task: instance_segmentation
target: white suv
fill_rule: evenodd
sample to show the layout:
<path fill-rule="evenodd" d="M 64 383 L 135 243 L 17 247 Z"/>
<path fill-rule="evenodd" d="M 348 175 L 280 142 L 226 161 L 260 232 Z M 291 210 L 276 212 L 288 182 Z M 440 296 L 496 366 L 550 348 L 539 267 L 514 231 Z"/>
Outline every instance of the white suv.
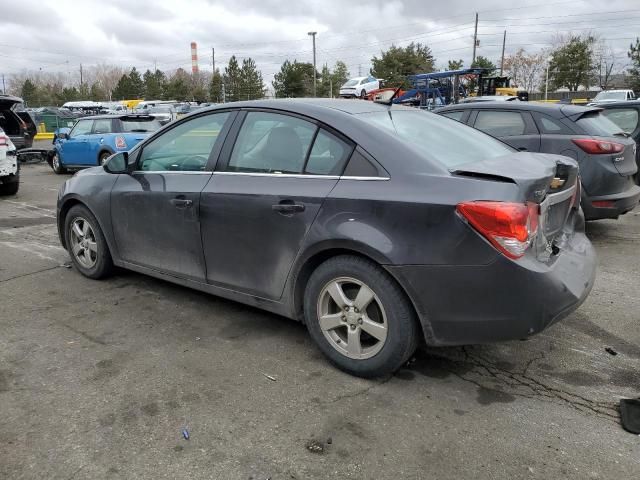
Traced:
<path fill-rule="evenodd" d="M 380 88 L 378 80 L 370 75 L 366 77 L 356 77 L 349 80 L 340 88 L 339 93 L 340 97 L 359 97 L 363 98 L 372 91 Z"/>
<path fill-rule="evenodd" d="M 0 195 L 11 195 L 16 194 L 19 188 L 19 165 L 16 153 L 16 148 L 7 134 L 0 128 Z"/>

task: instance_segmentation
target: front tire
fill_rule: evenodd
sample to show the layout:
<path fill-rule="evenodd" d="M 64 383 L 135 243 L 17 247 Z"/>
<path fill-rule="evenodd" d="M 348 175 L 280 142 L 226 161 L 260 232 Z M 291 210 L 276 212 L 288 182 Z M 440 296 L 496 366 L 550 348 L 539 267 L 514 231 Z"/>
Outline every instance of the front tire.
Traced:
<path fill-rule="evenodd" d="M 360 94 L 361 99 L 366 99 L 367 95 L 366 90 L 363 89 Z"/>
<path fill-rule="evenodd" d="M 80 273 L 89 278 L 96 279 L 104 278 L 110 275 L 113 269 L 113 263 L 105 237 L 94 215 L 84 205 L 75 205 L 69 211 L 65 219 L 64 231 L 67 248 L 75 267 Z"/>
<path fill-rule="evenodd" d="M 312 338 L 329 361 L 342 370 L 354 375 L 367 378 L 393 373 L 405 363 L 415 351 L 418 343 L 419 329 L 415 313 L 405 294 L 384 269 L 369 260 L 354 256 L 339 256 L 328 260 L 317 268 L 310 277 L 305 292 L 304 309 L 307 326 Z"/>
<path fill-rule="evenodd" d="M 51 158 L 51 167 L 55 174 L 62 174 L 66 173 L 66 169 L 64 168 L 60 162 L 60 158 L 57 152 L 54 152 L 54 153 Z"/>
<path fill-rule="evenodd" d="M 12 182 L 0 184 L 0 195 L 4 196 L 7 195 L 14 195 L 18 193 L 19 187 L 19 176 L 20 175 L 16 174 Z"/>

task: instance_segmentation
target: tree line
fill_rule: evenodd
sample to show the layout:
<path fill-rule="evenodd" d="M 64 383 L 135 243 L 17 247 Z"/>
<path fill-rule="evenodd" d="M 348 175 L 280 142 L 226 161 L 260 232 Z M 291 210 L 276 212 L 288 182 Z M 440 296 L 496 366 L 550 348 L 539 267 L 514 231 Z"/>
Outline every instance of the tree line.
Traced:
<path fill-rule="evenodd" d="M 100 65 L 86 71 L 84 82 L 74 85 L 62 74 L 22 74 L 14 76 L 11 83 L 11 93 L 21 96 L 29 106 L 60 105 L 68 101 L 81 100 L 103 101 L 133 99 L 161 99 L 183 101 L 214 102 L 247 100 L 263 98 L 267 92 L 262 73 L 252 58 L 239 59 L 233 55 L 223 71 L 217 69 L 212 73 L 204 72 L 193 74 L 180 68 L 170 73 L 159 70 L 140 72 L 134 67 L 127 72 L 116 66 Z M 553 48 L 542 52 L 528 53 L 523 49 L 505 57 L 502 69 L 505 75 L 511 77 L 513 84 L 528 91 L 544 90 L 548 66 L 549 91 L 566 88 L 572 91 L 595 86 L 607 88 L 611 82 L 616 57 L 605 44 L 591 35 L 569 35 L 557 39 Z M 345 62 L 338 61 L 331 67 L 325 64 L 317 72 L 311 63 L 285 60 L 271 82 L 275 97 L 308 97 L 313 95 L 313 79 L 316 78 L 316 95 L 322 97 L 338 96 L 340 86 L 351 77 Z M 371 59 L 372 68 L 368 73 L 375 77 L 384 79 L 388 86 L 408 87 L 407 77 L 413 74 L 435 71 L 435 59 L 428 45 L 413 42 L 404 47 L 394 45 Z M 627 52 L 630 63 L 626 72 L 631 88 L 640 89 L 640 39 L 636 39 Z M 470 66 L 486 68 L 493 74 L 498 71 L 498 63 L 479 55 Z M 447 63 L 447 70 L 464 68 L 464 61 L 451 59 Z"/>

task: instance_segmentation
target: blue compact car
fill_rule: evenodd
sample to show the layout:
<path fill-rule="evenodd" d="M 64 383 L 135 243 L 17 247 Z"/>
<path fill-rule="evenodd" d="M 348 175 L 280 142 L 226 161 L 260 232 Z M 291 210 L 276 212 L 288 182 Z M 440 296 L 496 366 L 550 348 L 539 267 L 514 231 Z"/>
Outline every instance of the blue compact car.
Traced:
<path fill-rule="evenodd" d="M 65 173 L 67 169 L 79 169 L 103 164 L 114 153 L 127 151 L 161 127 L 160 123 L 155 117 L 148 115 L 123 114 L 125 115 L 99 115 L 80 118 L 71 129 L 65 128 L 58 129 L 55 133 L 53 142 L 55 147 L 48 159 L 50 165 L 54 172 L 58 174 Z"/>

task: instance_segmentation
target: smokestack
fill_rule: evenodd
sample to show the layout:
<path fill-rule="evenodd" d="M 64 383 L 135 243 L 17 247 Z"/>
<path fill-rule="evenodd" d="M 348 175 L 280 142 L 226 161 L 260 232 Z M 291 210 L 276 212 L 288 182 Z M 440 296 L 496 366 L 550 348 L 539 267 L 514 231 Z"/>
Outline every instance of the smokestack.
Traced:
<path fill-rule="evenodd" d="M 198 63 L 197 50 L 197 46 L 196 42 L 191 42 L 191 51 L 192 69 L 192 73 L 194 74 L 198 73 Z"/>

